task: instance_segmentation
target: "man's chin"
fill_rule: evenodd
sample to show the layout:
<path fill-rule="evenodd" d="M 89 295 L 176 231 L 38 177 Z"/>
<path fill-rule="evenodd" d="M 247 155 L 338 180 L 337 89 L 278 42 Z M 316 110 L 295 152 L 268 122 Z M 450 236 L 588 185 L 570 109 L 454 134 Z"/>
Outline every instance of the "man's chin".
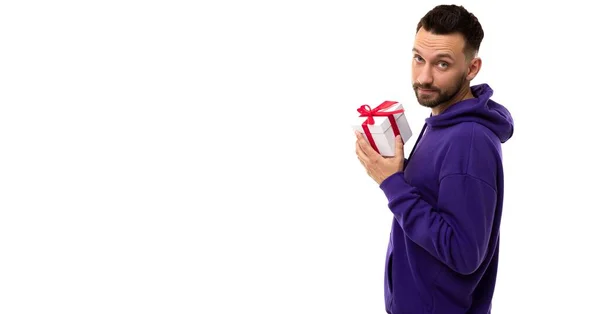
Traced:
<path fill-rule="evenodd" d="M 430 108 L 434 108 L 438 106 L 439 106 L 439 102 L 436 100 L 425 100 L 418 98 L 418 100 L 419 104 L 425 107 Z"/>

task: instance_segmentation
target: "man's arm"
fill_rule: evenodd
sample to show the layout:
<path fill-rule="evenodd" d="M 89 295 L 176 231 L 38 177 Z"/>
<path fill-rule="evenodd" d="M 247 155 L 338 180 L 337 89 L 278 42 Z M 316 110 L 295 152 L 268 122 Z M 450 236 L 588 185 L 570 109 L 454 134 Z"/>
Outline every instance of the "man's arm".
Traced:
<path fill-rule="evenodd" d="M 398 172 L 382 182 L 380 186 L 388 199 L 390 208 L 399 224 L 410 239 L 421 246 L 434 256 L 457 272 L 465 275 L 473 273 L 480 265 L 485 257 L 493 225 L 497 198 L 495 189 L 481 180 L 467 174 L 453 174 L 445 176 L 440 182 L 438 202 L 437 206 L 427 203 L 421 196 L 418 190 L 405 181 L 403 172 Z"/>

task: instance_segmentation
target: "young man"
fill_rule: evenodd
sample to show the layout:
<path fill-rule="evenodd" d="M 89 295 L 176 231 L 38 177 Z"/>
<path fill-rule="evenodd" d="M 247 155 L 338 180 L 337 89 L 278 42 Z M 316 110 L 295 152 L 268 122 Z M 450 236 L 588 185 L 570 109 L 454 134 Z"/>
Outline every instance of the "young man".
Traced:
<path fill-rule="evenodd" d="M 416 313 L 471 314 L 490 313 L 498 266 L 499 234 L 503 201 L 503 170 L 501 144 L 513 136 L 513 120 L 508 110 L 491 99 L 493 91 L 487 84 L 469 86 L 482 66 L 477 53 L 484 34 L 478 19 L 461 6 L 440 5 L 428 12 L 418 24 L 413 51 L 412 71 L 413 85 L 418 103 L 432 109 L 408 159 L 404 158 L 403 143 L 397 137 L 395 158 L 384 158 L 372 149 L 361 134 L 357 133 L 356 153 L 367 172 L 379 185 L 388 200 L 393 220 L 385 267 L 385 306 L 387 313 Z"/>

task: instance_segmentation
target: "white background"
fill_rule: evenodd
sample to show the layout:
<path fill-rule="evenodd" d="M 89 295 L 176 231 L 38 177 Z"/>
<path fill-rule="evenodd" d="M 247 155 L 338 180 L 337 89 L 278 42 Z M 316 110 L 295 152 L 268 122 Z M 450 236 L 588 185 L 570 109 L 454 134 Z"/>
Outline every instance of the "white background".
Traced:
<path fill-rule="evenodd" d="M 416 103 L 410 84 L 411 51 L 417 20 L 439 2 L 427 1 L 318 1 L 67 1 L 5 1 L 0 7 L 0 313 L 383 313 L 383 265 L 392 219 L 384 195 L 357 162 L 351 125 L 359 106 L 389 99 L 401 101 L 416 135 L 429 112 Z M 458 2 L 478 16 L 486 32 L 480 51 L 484 66 L 473 84 L 486 82 L 495 90 L 494 99 L 508 107 L 515 120 L 515 136 L 504 146 L 506 194 L 502 230 L 501 259 L 493 313 L 593 313 L 598 311 L 598 215 L 596 162 L 598 89 L 598 60 L 594 48 L 598 30 L 595 11 L 576 0 L 558 4 L 496 1 Z M 407 155 L 417 136 L 406 144 Z"/>

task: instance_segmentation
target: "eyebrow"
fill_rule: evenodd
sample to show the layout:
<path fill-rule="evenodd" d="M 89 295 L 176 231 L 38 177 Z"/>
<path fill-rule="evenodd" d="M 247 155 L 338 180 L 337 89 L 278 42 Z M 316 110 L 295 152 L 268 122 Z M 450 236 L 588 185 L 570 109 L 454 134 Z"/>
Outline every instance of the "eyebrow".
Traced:
<path fill-rule="evenodd" d="M 441 53 L 435 56 L 438 58 L 448 58 L 452 60 L 454 60 L 453 56 L 451 54 L 447 53 Z M 412 51 L 418 53 L 416 54 L 421 54 L 418 49 L 414 48 L 413 47 Z"/>

